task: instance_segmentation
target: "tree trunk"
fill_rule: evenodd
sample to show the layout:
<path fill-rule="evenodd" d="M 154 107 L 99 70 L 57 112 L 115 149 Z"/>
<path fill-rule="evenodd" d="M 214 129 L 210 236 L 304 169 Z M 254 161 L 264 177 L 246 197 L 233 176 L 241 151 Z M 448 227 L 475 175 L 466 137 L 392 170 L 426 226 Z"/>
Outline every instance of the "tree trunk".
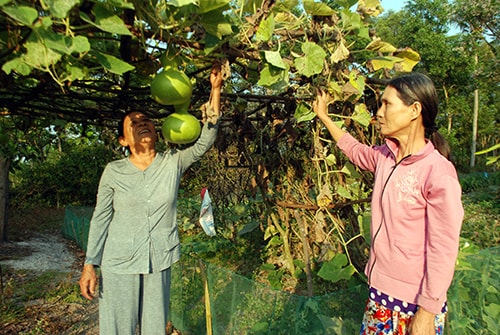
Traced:
<path fill-rule="evenodd" d="M 473 121 L 472 138 L 471 153 L 470 166 L 472 169 L 475 165 L 475 156 L 477 144 L 477 128 L 479 104 L 479 90 L 475 88 L 474 93 L 474 100 L 473 117 Z"/>
<path fill-rule="evenodd" d="M 448 135 L 451 134 L 452 126 L 452 115 L 453 115 L 449 108 L 447 108 L 447 122 L 448 120 L 447 129 L 447 133 Z M 450 105 L 449 104 L 449 97 L 446 85 L 443 84 L 443 90 L 445 97 L 446 106 Z"/>
<path fill-rule="evenodd" d="M 8 220 L 7 213 L 8 202 L 9 190 L 9 176 L 10 160 L 0 155 L 0 242 L 7 242 L 7 224 Z"/>
<path fill-rule="evenodd" d="M 473 126 L 472 132 L 471 153 L 470 166 L 472 169 L 475 165 L 475 156 L 477 144 L 477 123 L 478 119 L 479 101 L 479 90 L 476 88 L 474 91 L 474 97 L 473 118 L 473 122 L 472 126 Z M 477 69 L 478 61 L 478 56 L 476 52 L 475 57 L 475 61 L 476 67 Z"/>

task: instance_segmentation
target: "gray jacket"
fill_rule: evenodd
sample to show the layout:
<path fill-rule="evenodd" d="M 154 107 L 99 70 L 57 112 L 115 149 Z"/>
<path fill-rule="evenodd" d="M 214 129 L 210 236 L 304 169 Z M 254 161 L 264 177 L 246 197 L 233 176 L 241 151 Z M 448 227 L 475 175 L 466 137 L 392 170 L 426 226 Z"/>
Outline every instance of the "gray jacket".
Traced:
<path fill-rule="evenodd" d="M 152 164 L 142 172 L 126 158 L 108 163 L 104 170 L 100 180 L 97 196 L 97 200 L 90 225 L 85 264 L 93 264 L 114 273 L 128 274 L 149 273 L 164 270 L 180 259 L 180 243 L 176 220 L 177 196 L 181 177 L 191 164 L 199 160 L 215 141 L 217 130 L 217 126 L 206 123 L 198 140 L 191 146 L 183 150 L 174 149 L 164 153 L 158 153 Z"/>

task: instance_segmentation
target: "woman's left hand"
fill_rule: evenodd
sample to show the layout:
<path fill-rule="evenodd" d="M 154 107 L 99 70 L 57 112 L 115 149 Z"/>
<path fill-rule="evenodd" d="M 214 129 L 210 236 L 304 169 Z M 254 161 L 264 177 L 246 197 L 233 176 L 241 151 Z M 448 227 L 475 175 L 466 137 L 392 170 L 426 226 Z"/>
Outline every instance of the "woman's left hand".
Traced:
<path fill-rule="evenodd" d="M 220 62 L 214 62 L 211 71 L 210 76 L 211 90 L 209 100 L 207 103 L 202 106 L 202 115 L 203 123 L 208 121 L 215 124 L 220 116 L 220 106 L 221 88 L 224 80 L 222 70 L 222 66 Z"/>
<path fill-rule="evenodd" d="M 210 77 L 210 81 L 211 83 L 212 89 L 220 89 L 222 85 L 223 80 L 222 77 L 221 64 L 217 62 L 213 64 Z"/>
<path fill-rule="evenodd" d="M 409 335 L 436 335 L 435 320 L 436 315 L 427 311 L 420 307 L 415 314 L 415 315 L 409 326 Z"/>

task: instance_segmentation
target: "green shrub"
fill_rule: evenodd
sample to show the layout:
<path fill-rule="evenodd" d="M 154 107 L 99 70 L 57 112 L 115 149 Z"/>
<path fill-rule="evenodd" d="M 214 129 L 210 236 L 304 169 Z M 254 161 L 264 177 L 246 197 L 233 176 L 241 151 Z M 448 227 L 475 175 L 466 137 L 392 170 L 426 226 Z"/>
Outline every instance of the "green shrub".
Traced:
<path fill-rule="evenodd" d="M 87 205 L 94 204 L 99 180 L 106 163 L 113 159 L 113 153 L 103 145 L 94 145 L 90 146 L 76 145 L 68 147 L 65 152 L 54 152 L 45 160 L 22 164 L 11 176 L 12 184 L 10 201 L 12 206 L 19 208 L 40 206 L 53 207 L 59 207 L 67 205 Z"/>

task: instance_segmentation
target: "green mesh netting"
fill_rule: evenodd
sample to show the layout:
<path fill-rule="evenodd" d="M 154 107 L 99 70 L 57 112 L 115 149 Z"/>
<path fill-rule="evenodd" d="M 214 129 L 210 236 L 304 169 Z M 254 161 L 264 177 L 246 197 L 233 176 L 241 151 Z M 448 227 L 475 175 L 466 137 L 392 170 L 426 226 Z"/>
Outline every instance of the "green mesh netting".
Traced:
<path fill-rule="evenodd" d="M 172 300 L 170 316 L 175 327 L 187 334 L 207 334 L 205 297 L 203 272 L 206 273 L 210 306 L 211 322 L 214 335 L 244 334 L 253 335 L 270 334 L 274 335 L 354 334 L 358 333 L 367 295 L 367 288 L 361 286 L 322 296 L 307 297 L 276 290 L 230 271 L 185 255 L 172 269 Z"/>
<path fill-rule="evenodd" d="M 68 206 L 65 210 L 65 215 L 64 222 L 62 228 L 62 233 L 64 237 L 69 239 L 75 241 L 80 248 L 85 251 L 87 247 L 87 243 L 90 221 L 93 211 L 93 207 L 84 207 Z"/>
<path fill-rule="evenodd" d="M 188 254 L 183 254 L 180 261 L 172 267 L 172 282 L 170 316 L 174 326 L 184 335 L 189 334 L 203 335 L 207 333 L 206 315 L 209 314 L 213 335 L 262 335 L 266 334 L 279 335 L 314 335 L 325 334 L 348 335 L 358 334 L 367 296 L 367 289 L 364 285 L 322 296 L 309 297 L 299 296 L 276 290 L 230 271 L 202 261 Z M 499 284 L 500 278 L 500 247 L 493 247 L 465 256 L 459 260 L 453 283 L 448 293 L 448 301 L 449 311 L 445 334 L 470 334 L 469 329 L 485 329 L 481 334 L 496 334 L 500 329 L 496 321 L 500 315 L 500 307 L 498 303 L 500 296 Z M 64 235 L 76 241 L 81 248 L 85 250 L 92 208 L 84 207 L 67 207 L 63 230 Z M 205 281 L 207 284 L 210 308 L 206 309 L 205 298 Z"/>
<path fill-rule="evenodd" d="M 175 328 L 183 334 L 193 334 L 200 335 L 207 334 L 204 280 L 208 283 L 208 289 L 213 335 L 245 334 L 249 335 L 278 334 L 288 335 L 345 334 L 356 334 L 359 330 L 367 295 L 367 287 L 359 287 L 322 296 L 310 297 L 299 296 L 276 290 L 230 271 L 205 262 L 184 253 L 180 261 L 172 267 L 172 279 L 170 317 Z M 85 207 L 67 207 L 63 229 L 63 235 L 75 241 L 82 249 L 86 249 L 89 226 L 93 208 Z"/>

